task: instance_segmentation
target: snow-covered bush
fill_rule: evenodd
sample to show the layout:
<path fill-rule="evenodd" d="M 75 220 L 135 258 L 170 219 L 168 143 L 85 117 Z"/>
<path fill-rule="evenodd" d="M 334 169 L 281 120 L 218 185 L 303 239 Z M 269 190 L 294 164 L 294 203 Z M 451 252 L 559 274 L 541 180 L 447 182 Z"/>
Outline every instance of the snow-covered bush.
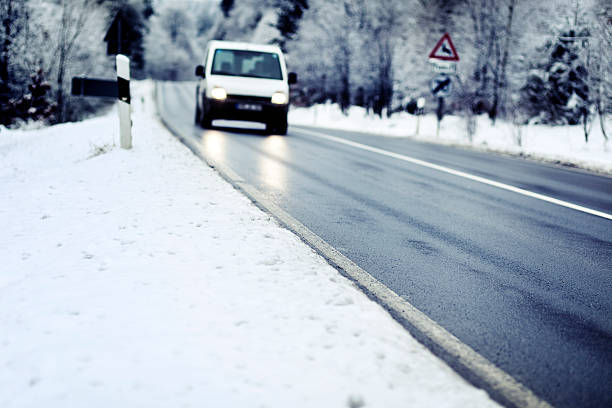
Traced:
<path fill-rule="evenodd" d="M 570 30 L 561 32 L 554 42 L 550 41 L 545 45 L 544 51 L 549 57 L 539 66 L 542 68 L 533 70 L 528 77 L 525 85 L 522 90 L 524 106 L 530 117 L 537 117 L 541 123 L 574 125 L 580 123 L 585 111 L 589 109 L 588 68 L 586 64 L 586 59 L 581 57 L 582 45 L 589 37 L 589 31 L 585 29 L 580 31 Z"/>

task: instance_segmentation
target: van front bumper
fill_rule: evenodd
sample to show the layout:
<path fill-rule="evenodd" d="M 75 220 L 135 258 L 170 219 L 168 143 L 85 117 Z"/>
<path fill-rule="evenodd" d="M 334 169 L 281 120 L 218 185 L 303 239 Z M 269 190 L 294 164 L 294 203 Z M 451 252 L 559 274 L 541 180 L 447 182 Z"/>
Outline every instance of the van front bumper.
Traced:
<path fill-rule="evenodd" d="M 286 121 L 288 110 L 288 104 L 279 105 L 271 103 L 270 98 L 263 98 L 239 96 L 228 95 L 227 99 L 219 100 L 205 98 L 204 105 L 204 109 L 208 116 L 214 119 L 240 120 L 267 123 L 273 122 Z"/>

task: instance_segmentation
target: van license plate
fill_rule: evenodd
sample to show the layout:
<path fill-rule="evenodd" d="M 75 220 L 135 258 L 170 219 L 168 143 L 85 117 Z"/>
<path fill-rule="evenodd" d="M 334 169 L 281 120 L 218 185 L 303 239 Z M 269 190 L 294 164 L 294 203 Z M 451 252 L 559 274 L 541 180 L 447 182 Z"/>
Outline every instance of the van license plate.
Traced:
<path fill-rule="evenodd" d="M 243 103 L 238 103 L 240 104 L 236 104 L 236 108 L 240 110 L 260 111 L 262 110 L 262 106 L 257 104 Z"/>

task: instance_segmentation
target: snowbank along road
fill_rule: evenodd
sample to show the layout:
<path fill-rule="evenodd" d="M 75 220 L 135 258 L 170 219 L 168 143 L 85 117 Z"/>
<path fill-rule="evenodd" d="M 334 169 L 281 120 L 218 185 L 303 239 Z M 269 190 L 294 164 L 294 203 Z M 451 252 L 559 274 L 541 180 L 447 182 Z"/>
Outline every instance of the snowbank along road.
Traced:
<path fill-rule="evenodd" d="M 609 263 L 612 258 L 612 178 L 521 160 L 405 140 L 302 127 L 290 127 L 288 137 L 268 136 L 256 131 L 219 128 L 206 132 L 193 124 L 193 84 L 162 84 L 158 86 L 159 111 L 164 120 L 203 155 L 231 170 L 240 178 L 396 293 L 476 351 L 552 405 L 560 407 L 600 407 L 612 405 L 612 270 Z"/>

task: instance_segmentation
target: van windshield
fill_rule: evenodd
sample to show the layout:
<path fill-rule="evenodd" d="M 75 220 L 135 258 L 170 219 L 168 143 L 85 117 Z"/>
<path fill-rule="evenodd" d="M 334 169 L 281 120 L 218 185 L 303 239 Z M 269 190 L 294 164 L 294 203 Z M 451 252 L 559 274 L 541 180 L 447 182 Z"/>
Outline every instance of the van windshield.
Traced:
<path fill-rule="evenodd" d="M 265 52 L 224 49 L 216 49 L 214 55 L 211 74 L 218 75 L 240 76 L 249 77 L 282 80 L 282 73 L 278 54 Z"/>

